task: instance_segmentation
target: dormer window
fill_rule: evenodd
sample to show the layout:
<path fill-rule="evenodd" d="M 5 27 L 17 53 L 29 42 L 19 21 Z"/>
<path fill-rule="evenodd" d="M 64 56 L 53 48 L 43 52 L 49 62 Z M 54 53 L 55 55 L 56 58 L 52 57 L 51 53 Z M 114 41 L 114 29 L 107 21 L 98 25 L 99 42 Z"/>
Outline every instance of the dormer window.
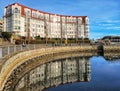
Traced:
<path fill-rule="evenodd" d="M 85 22 L 87 24 L 89 24 L 89 20 L 88 17 L 86 17 Z"/>
<path fill-rule="evenodd" d="M 26 15 L 30 15 L 30 11 L 26 11 Z"/>
<path fill-rule="evenodd" d="M 7 13 L 8 15 L 11 11 L 11 8 L 9 6 L 7 9 Z"/>
<path fill-rule="evenodd" d="M 17 8 L 15 8 L 14 11 L 14 13 L 20 13 L 19 9 Z"/>

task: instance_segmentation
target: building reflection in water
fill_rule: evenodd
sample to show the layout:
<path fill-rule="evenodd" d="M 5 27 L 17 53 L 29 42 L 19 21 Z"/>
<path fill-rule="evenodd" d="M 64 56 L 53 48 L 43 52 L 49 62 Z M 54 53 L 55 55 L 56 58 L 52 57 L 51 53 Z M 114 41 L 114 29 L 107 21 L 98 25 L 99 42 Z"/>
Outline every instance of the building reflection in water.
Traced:
<path fill-rule="evenodd" d="M 105 53 L 104 56 L 105 60 L 108 61 L 120 61 L 120 53 Z"/>
<path fill-rule="evenodd" d="M 22 78 L 16 86 L 15 89 L 15 91 L 40 91 L 46 88 L 53 87 L 51 86 L 56 86 L 61 84 L 72 83 L 77 81 L 81 82 L 85 82 L 90 81 L 91 77 L 91 71 L 89 57 L 88 58 L 82 57 L 71 58 L 73 57 L 70 58 L 62 59 L 61 60 L 57 60 L 43 64 L 35 68 L 28 73 L 23 77 Z"/>

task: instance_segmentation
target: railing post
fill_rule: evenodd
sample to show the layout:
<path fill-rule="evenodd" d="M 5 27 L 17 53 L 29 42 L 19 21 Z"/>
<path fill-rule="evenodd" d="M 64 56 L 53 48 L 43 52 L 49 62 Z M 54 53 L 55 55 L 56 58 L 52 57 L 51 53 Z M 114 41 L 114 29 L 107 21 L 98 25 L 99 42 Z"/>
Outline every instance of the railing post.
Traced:
<path fill-rule="evenodd" d="M 16 51 L 16 45 L 14 45 L 14 54 Z"/>
<path fill-rule="evenodd" d="M 22 44 L 21 47 L 21 52 L 23 48 L 22 49 Z"/>
<path fill-rule="evenodd" d="M 2 58 L 3 57 L 2 52 L 2 48 L 0 48 L 0 58 Z"/>
<path fill-rule="evenodd" d="M 8 45 L 7 51 L 7 55 L 11 54 L 10 53 L 10 47 Z"/>
<path fill-rule="evenodd" d="M 34 50 L 35 48 L 35 43 L 34 45 Z"/>
<path fill-rule="evenodd" d="M 29 43 L 27 46 L 27 49 L 29 49 Z"/>

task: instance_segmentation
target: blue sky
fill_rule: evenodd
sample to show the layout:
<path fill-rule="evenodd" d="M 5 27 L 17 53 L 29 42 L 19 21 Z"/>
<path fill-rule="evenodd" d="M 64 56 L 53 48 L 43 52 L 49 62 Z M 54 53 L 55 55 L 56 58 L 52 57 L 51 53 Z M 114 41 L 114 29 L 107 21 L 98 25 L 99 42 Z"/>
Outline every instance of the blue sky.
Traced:
<path fill-rule="evenodd" d="M 0 0 L 0 18 L 2 18 L 3 14 L 4 7 L 15 2 L 17 2 L 29 7 L 43 11 L 47 12 L 60 14 L 65 15 L 69 15 L 84 16 L 88 16 L 90 20 L 90 38 L 96 38 L 94 39 L 100 38 L 107 35 L 120 35 L 120 0 Z"/>

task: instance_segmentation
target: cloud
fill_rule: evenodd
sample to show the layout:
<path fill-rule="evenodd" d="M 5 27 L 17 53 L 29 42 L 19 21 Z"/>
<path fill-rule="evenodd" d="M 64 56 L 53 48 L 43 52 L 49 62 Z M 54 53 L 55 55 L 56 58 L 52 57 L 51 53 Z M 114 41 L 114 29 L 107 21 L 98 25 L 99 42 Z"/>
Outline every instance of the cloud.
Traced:
<path fill-rule="evenodd" d="M 107 31 L 105 32 L 91 32 L 90 34 L 90 38 L 93 39 L 94 38 L 95 39 L 99 39 L 105 36 L 117 36 L 117 33 L 111 33 L 113 32 L 108 33 Z"/>
<path fill-rule="evenodd" d="M 99 37 L 103 38 L 101 37 L 106 36 L 111 35 L 109 36 L 114 35 L 118 35 L 116 36 L 120 35 L 120 21 L 118 17 L 118 19 L 113 17 L 113 18 L 101 20 L 96 21 L 92 22 L 91 26 L 90 24 L 91 30 L 90 29 L 91 32 L 89 33 L 95 32 L 94 36 L 92 33 L 90 37 L 90 38 L 93 37 Z"/>
<path fill-rule="evenodd" d="M 106 27 L 106 30 L 113 30 L 111 29 L 116 30 L 120 30 L 120 26 L 113 26 L 109 27 Z"/>
<path fill-rule="evenodd" d="M 90 38 L 93 39 L 93 38 L 97 39 L 101 38 L 104 34 L 105 33 L 95 32 L 91 32 L 90 34 Z"/>
<path fill-rule="evenodd" d="M 100 24 L 102 23 L 98 24 L 98 26 L 106 27 L 107 26 L 113 26 L 114 24 L 113 23 L 109 24 Z"/>
<path fill-rule="evenodd" d="M 106 20 L 107 23 L 120 23 L 120 20 Z"/>

